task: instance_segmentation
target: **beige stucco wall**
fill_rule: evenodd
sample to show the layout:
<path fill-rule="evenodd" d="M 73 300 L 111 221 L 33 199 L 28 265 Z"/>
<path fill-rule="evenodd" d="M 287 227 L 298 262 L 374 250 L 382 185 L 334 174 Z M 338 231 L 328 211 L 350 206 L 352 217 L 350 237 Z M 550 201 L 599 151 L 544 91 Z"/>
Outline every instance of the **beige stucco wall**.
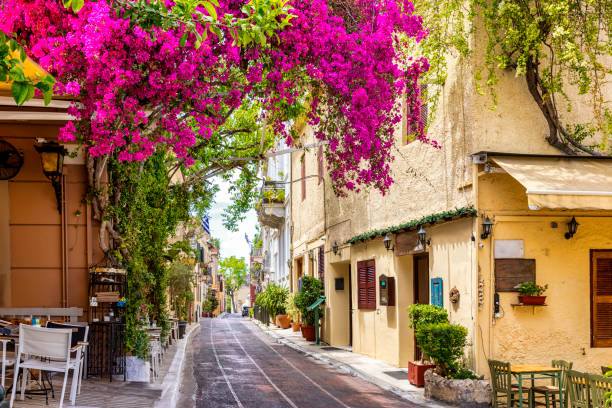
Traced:
<path fill-rule="evenodd" d="M 493 237 L 481 242 L 485 245 L 478 252 L 478 264 L 480 275 L 484 281 L 484 303 L 478 318 L 483 337 L 476 336 L 478 357 L 477 371 L 487 375 L 486 357 L 519 363 L 549 363 L 553 359 L 564 359 L 573 362 L 576 369 L 594 372 L 612 356 L 612 348 L 591 348 L 590 249 L 612 249 L 612 214 L 599 212 L 561 211 L 528 211 L 525 188 L 507 174 L 489 174 L 480 176 L 478 187 L 480 209 L 494 220 Z M 512 303 L 518 303 L 516 292 L 500 292 L 501 317 L 493 320 L 494 266 L 493 244 L 496 239 L 522 239 L 524 243 L 524 258 L 536 259 L 536 282 L 541 285 L 548 284 L 546 307 L 512 307 Z M 574 215 L 579 224 L 577 234 L 571 239 L 565 239 L 564 234 L 567 230 L 567 223 Z M 552 228 L 551 222 L 557 222 L 558 228 Z"/>

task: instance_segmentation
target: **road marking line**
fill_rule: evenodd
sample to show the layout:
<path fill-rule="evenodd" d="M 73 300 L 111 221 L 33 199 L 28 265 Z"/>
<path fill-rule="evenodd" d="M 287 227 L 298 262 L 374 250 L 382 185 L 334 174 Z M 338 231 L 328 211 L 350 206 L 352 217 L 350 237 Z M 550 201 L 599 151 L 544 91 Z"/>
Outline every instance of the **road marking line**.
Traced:
<path fill-rule="evenodd" d="M 244 408 L 241 402 L 238 398 L 220 362 L 213 338 L 213 321 L 216 319 L 210 319 L 210 337 L 213 351 L 218 365 L 227 384 L 235 400 L 240 408 Z"/>
<path fill-rule="evenodd" d="M 346 408 L 352 408 L 347 405 L 329 392 L 313 380 L 301 370 L 297 367 L 290 361 L 282 355 L 276 350 L 263 340 L 262 341 L 265 345 L 273 351 L 285 361 L 293 368 L 305 377 L 309 381 L 318 388 L 337 402 L 341 405 Z M 244 325 L 244 322 L 239 322 Z"/>
<path fill-rule="evenodd" d="M 228 320 L 226 320 L 226 323 L 231 332 L 238 343 L 238 344 L 245 354 L 257 368 L 267 380 L 279 393 L 290 405 L 290 406 L 294 408 L 298 408 L 288 396 L 281 391 L 279 387 L 275 384 L 263 370 L 255 361 L 249 354 L 243 346 L 242 344 L 231 327 Z"/>

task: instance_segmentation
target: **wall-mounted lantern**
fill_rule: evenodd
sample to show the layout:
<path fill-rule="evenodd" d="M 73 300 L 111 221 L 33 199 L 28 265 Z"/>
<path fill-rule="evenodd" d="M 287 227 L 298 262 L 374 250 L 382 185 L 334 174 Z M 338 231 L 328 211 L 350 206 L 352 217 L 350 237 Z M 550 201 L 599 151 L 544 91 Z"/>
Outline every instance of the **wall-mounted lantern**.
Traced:
<path fill-rule="evenodd" d="M 332 246 L 332 250 L 335 256 L 336 255 L 338 254 L 339 247 L 336 241 L 335 241 Z"/>
<path fill-rule="evenodd" d="M 314 255 L 313 250 L 309 250 L 308 253 L 309 259 L 312 260 L 314 259 Z"/>
<path fill-rule="evenodd" d="M 424 249 L 426 245 L 430 245 L 432 240 L 428 239 L 427 240 L 427 235 L 426 231 L 423 226 L 421 224 L 420 228 L 417 233 L 418 244 L 420 244 Z"/>
<path fill-rule="evenodd" d="M 571 221 L 568 224 L 567 222 L 568 228 L 568 232 L 564 234 L 566 239 L 570 239 L 576 234 L 578 225 L 579 225 L 575 219 L 575 217 L 572 217 Z"/>
<path fill-rule="evenodd" d="M 41 156 L 41 162 L 44 175 L 51 181 L 56 197 L 58 206 L 58 210 L 61 214 L 61 180 L 63 169 L 64 156 L 68 153 L 67 150 L 56 142 L 47 142 L 43 140 L 39 142 L 39 144 L 34 146 Z"/>
<path fill-rule="evenodd" d="M 389 250 L 394 251 L 395 247 L 396 246 L 391 247 L 391 238 L 390 238 L 388 233 L 387 233 L 384 238 L 383 241 L 385 247 L 387 251 Z"/>
<path fill-rule="evenodd" d="M 495 224 L 489 219 L 488 215 L 484 221 L 483 220 L 482 226 L 482 230 L 481 239 L 485 239 L 491 234 L 492 228 L 492 226 Z"/>

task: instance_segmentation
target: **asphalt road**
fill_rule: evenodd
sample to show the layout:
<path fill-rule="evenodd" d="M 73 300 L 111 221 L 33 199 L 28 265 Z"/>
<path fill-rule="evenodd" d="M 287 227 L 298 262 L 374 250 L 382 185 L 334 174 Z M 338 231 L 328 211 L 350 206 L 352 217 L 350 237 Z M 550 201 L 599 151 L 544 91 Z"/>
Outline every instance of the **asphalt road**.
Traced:
<path fill-rule="evenodd" d="M 221 319 L 203 319 L 200 330 L 193 340 L 191 352 L 196 407 L 283 408 L 327 408 L 418 407 L 422 405 L 410 403 L 365 381 L 342 372 L 273 341 L 262 333 L 247 319 L 235 317 Z"/>

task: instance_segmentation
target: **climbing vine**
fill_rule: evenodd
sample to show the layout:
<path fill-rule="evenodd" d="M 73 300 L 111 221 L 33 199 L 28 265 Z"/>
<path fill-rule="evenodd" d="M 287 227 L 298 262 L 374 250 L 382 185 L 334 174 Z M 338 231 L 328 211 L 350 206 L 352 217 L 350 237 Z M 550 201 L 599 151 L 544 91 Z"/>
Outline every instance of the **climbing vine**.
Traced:
<path fill-rule="evenodd" d="M 433 1 L 415 0 L 416 11 L 424 18 L 429 34 L 417 47 L 418 51 L 428 58 L 431 68 L 424 78 L 424 82 L 442 85 L 447 77 L 447 65 L 453 60 L 469 57 L 475 62 L 480 56 L 473 53 L 475 45 L 484 49 L 484 59 L 475 66 L 475 83 L 478 92 L 491 98 L 493 108 L 497 103 L 498 94 L 496 89 L 501 71 L 509 71 L 525 79 L 527 88 L 547 122 L 549 131 L 545 138 L 551 145 L 570 155 L 581 153 L 597 155 L 610 153 L 609 141 L 612 136 L 612 116 L 609 78 L 612 68 L 609 62 L 612 52 L 612 2 L 605 0 L 536 0 L 532 1 L 506 0 L 439 0 Z M 567 117 L 577 100 L 588 104 L 591 113 L 573 124 Z M 428 96 L 435 103 L 439 92 Z"/>

